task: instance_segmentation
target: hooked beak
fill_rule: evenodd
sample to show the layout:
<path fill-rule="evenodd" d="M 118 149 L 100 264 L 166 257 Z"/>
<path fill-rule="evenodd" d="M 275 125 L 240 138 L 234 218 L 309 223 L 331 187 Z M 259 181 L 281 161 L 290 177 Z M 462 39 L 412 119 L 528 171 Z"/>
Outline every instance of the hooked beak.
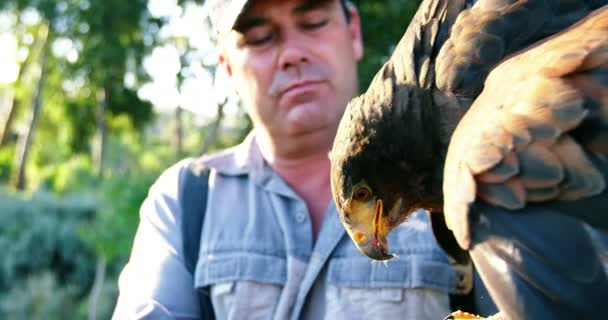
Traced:
<path fill-rule="evenodd" d="M 374 207 L 372 234 L 371 235 L 367 235 L 361 232 L 353 230 L 353 234 L 351 236 L 357 247 L 363 254 L 374 260 L 383 261 L 392 259 L 395 255 L 387 253 L 388 247 L 387 240 L 386 238 L 387 232 L 383 218 L 383 203 L 381 199 L 378 199 Z"/>

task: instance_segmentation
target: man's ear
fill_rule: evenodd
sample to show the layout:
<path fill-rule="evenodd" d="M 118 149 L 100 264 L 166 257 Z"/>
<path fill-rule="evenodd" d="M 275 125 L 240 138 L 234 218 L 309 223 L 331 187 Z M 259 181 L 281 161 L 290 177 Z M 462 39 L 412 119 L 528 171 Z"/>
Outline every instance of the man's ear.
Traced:
<path fill-rule="evenodd" d="M 350 15 L 349 28 L 352 38 L 353 43 L 352 43 L 355 56 L 358 61 L 363 57 L 364 48 L 363 50 L 363 41 L 362 37 L 360 17 L 357 9 L 354 5 L 348 2 L 347 5 L 347 9 Z"/>
<path fill-rule="evenodd" d="M 226 74 L 230 77 L 232 76 L 232 72 L 230 63 L 224 52 L 220 52 L 219 54 L 218 61 L 219 65 L 223 68 Z"/>

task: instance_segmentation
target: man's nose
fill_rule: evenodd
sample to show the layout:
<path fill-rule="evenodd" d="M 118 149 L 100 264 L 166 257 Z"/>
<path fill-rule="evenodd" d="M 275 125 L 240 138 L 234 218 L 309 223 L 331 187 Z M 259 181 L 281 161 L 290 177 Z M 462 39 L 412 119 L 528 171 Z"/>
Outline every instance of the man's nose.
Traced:
<path fill-rule="evenodd" d="M 306 45 L 302 39 L 298 40 L 299 37 L 295 36 L 288 36 L 286 40 L 284 41 L 278 62 L 281 69 L 286 70 L 292 67 L 297 67 L 310 61 L 309 51 L 307 49 Z"/>

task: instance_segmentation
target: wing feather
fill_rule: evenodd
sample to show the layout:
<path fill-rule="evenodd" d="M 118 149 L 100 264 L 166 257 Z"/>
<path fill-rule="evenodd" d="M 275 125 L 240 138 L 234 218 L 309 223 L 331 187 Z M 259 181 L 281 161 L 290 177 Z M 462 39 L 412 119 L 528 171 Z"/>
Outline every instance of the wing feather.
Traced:
<path fill-rule="evenodd" d="M 589 159 L 588 152 L 607 152 L 608 123 L 608 6 L 604 6 L 567 30 L 518 53 L 495 68 L 488 76 L 483 91 L 457 126 L 449 145 L 444 174 L 444 212 L 450 224 L 467 224 L 468 210 L 477 197 L 491 204 L 511 209 L 521 208 L 528 202 L 555 200 L 574 200 L 599 194 L 606 189 L 606 179 Z M 466 225 L 454 230 L 459 243 L 466 249 L 471 239 Z M 464 181 L 465 189 L 458 186 Z"/>
<path fill-rule="evenodd" d="M 437 85 L 441 90 L 461 95 L 474 96 L 478 95 L 483 88 L 485 77 L 501 60 L 514 52 L 558 31 L 562 30 L 585 16 L 606 2 L 601 0 L 480 0 L 471 8 L 463 11 L 456 19 L 449 37 L 438 55 L 436 65 Z"/>

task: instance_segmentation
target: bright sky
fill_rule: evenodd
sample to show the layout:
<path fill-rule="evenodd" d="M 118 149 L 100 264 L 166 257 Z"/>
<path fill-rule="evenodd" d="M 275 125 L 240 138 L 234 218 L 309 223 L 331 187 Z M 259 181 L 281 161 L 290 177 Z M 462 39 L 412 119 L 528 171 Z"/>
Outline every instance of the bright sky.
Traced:
<path fill-rule="evenodd" d="M 0 12 L 0 46 L 1 50 L 0 57 L 0 87 L 12 83 L 16 80 L 19 70 L 17 56 L 18 55 L 17 40 L 13 34 L 9 32 L 16 19 L 14 16 L 7 13 Z"/>
<path fill-rule="evenodd" d="M 204 8 L 199 5 L 188 4 L 183 8 L 177 5 L 177 0 L 149 0 L 148 8 L 152 16 L 165 19 L 169 22 L 156 33 L 160 40 L 166 44 L 154 49 L 151 54 L 144 59 L 144 68 L 150 74 L 152 81 L 143 85 L 138 91 L 138 95 L 143 99 L 151 101 L 157 111 L 162 112 L 171 112 L 179 105 L 188 110 L 206 117 L 214 117 L 216 110 L 216 103 L 224 100 L 225 95 L 234 95 L 224 77 L 220 76 L 217 85 L 213 89 L 213 77 L 203 65 L 213 65 L 217 59 L 217 54 L 214 46 L 207 35 L 208 31 L 204 23 L 206 16 Z M 6 13 L 0 13 L 0 46 L 2 50 L 0 56 L 0 87 L 16 80 L 19 68 L 18 63 L 27 52 L 20 52 L 15 36 L 11 31 L 16 18 Z M 69 39 L 59 38 L 51 46 L 54 55 L 65 57 L 68 61 L 75 62 L 78 58 L 78 44 Z M 186 39 L 189 47 L 195 49 L 189 68 L 182 68 L 180 61 L 180 51 L 171 40 L 176 38 Z M 239 108 L 233 103 L 229 103 L 225 110 L 227 114 L 235 113 Z M 177 72 L 182 72 L 184 80 L 179 91 L 177 85 Z M 127 74 L 124 81 L 127 85 L 133 82 L 133 75 Z M 25 14 L 32 16 L 32 12 Z"/>
<path fill-rule="evenodd" d="M 8 85 L 16 81 L 19 70 L 19 62 L 23 61 L 28 54 L 27 49 L 23 48 L 19 49 L 17 43 L 18 40 L 12 31 L 17 20 L 17 18 L 14 14 L 4 11 L 0 13 L 0 86 Z M 21 20 L 27 24 L 39 23 L 40 16 L 33 10 L 27 10 L 21 15 Z M 32 35 L 26 36 L 21 40 L 29 44 L 34 40 L 33 39 Z"/>
<path fill-rule="evenodd" d="M 2 54 L 0 54 L 0 86 L 9 84 L 14 82 L 17 78 L 19 70 L 19 67 L 17 63 L 17 42 L 15 37 L 13 34 L 5 33 L 0 33 L 0 48 L 2 48 Z"/>
<path fill-rule="evenodd" d="M 159 112 L 170 112 L 178 105 L 195 113 L 211 117 L 215 115 L 217 103 L 223 101 L 225 96 L 232 94 L 230 90 L 225 90 L 228 86 L 219 75 L 220 80 L 213 89 L 213 77 L 203 64 L 215 64 L 217 59 L 217 53 L 213 44 L 207 35 L 209 31 L 204 23 L 206 16 L 205 9 L 197 5 L 186 5 L 183 10 L 175 0 L 149 0 L 148 9 L 154 17 L 168 19 L 168 23 L 157 33 L 161 40 L 167 40 L 168 44 L 155 48 L 151 54 L 145 58 L 144 67 L 153 80 L 149 83 L 142 86 L 138 93 L 141 97 L 151 101 Z M 187 39 L 188 45 L 196 50 L 189 68 L 182 68 L 180 61 L 180 49 L 173 45 L 169 39 L 177 37 Z M 181 71 L 185 78 L 179 91 L 177 87 L 177 74 Z M 227 106 L 227 114 L 237 111 L 236 105 Z"/>

